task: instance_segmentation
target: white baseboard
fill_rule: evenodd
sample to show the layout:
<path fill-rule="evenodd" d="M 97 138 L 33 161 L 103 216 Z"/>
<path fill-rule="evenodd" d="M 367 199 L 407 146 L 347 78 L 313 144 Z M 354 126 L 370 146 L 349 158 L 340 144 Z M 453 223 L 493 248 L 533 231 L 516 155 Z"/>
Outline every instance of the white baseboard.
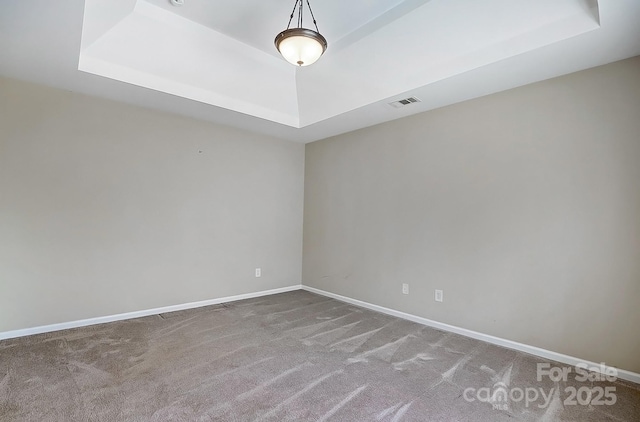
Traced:
<path fill-rule="evenodd" d="M 445 331 L 451 332 L 497 345 L 527 353 L 547 359 L 574 366 L 580 363 L 586 363 L 589 367 L 600 368 L 599 364 L 563 354 L 462 328 L 384 307 L 332 293 L 304 285 L 294 285 L 287 287 L 202 301 L 201 301 L 131 312 L 67 322 L 4 332 L 0 332 L 0 340 L 20 337 L 63 330 L 142 317 L 163 313 L 190 309 L 281 293 L 303 289 L 304 290 L 365 308 L 411 321 Z M 640 384 L 640 374 L 617 368 L 618 378 Z"/>
<path fill-rule="evenodd" d="M 308 286 L 302 285 L 302 289 L 314 293 L 335 299 L 358 306 L 411 321 L 438 329 L 458 334 L 487 342 L 493 344 L 527 353 L 536 356 L 570 365 L 575 366 L 579 363 L 583 363 L 587 364 L 589 368 L 600 368 L 600 364 L 540 348 L 485 334 L 455 326 L 438 322 L 425 318 L 380 306 L 332 293 Z M 640 384 L 640 374 L 625 370 L 616 368 L 618 374 L 618 378 Z"/>
<path fill-rule="evenodd" d="M 67 322 L 4 332 L 0 332 L 0 340 L 20 337 L 74 328 L 125 320 L 170 312 L 190 309 L 264 296 L 287 292 L 301 289 L 301 284 L 287 287 L 245 294 L 231 296 L 208 300 L 168 306 L 163 307 L 99 317 Z"/>

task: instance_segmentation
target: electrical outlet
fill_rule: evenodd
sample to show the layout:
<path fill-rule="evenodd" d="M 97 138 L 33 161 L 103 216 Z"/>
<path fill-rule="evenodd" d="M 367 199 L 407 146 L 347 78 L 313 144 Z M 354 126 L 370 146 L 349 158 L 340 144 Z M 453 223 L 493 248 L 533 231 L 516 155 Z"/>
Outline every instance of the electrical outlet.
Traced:
<path fill-rule="evenodd" d="M 443 302 L 443 291 L 441 290 L 435 290 L 435 301 L 439 302 Z"/>
<path fill-rule="evenodd" d="M 261 268 L 256 268 L 255 271 L 255 277 L 261 277 Z"/>
<path fill-rule="evenodd" d="M 406 295 L 410 294 L 409 293 L 409 285 L 405 283 L 403 283 L 402 286 L 402 293 Z"/>

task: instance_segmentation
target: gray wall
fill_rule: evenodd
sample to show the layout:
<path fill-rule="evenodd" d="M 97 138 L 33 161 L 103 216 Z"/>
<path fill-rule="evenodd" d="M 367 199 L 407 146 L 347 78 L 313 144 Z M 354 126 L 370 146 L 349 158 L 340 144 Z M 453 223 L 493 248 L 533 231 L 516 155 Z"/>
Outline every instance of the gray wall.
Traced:
<path fill-rule="evenodd" d="M 300 284 L 301 274 L 304 146 L 184 118 L 7 79 L 0 79 L 0 332 L 48 324 L 209 299 Z M 262 267 L 263 277 L 255 278 L 254 267 Z"/>
<path fill-rule="evenodd" d="M 461 327 L 590 360 L 640 372 L 640 144 L 640 58 L 636 58 L 550 80 L 308 144 L 306 158 L 303 284 Z M 444 289 L 444 303 L 434 302 L 434 289 Z M 401 283 L 410 283 L 410 295 L 401 295 Z"/>

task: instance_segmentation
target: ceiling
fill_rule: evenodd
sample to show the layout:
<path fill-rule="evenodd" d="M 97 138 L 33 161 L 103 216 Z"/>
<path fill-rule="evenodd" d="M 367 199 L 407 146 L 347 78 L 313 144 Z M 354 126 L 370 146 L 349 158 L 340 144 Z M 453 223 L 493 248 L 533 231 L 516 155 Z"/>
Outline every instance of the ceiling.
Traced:
<path fill-rule="evenodd" d="M 312 66 L 297 69 L 279 56 L 272 43 L 276 34 L 285 28 L 294 2 L 290 0 L 246 0 L 240 3 L 220 0 L 186 0 L 182 7 L 174 7 L 169 0 L 66 0 L 60 3 L 47 0 L 3 0 L 0 16 L 0 75 L 206 120 L 298 142 L 308 142 L 526 84 L 631 57 L 640 54 L 640 0 L 349 0 L 310 0 L 320 30 L 330 45 L 324 56 Z M 390 102 L 412 95 L 422 101 L 397 109 Z"/>

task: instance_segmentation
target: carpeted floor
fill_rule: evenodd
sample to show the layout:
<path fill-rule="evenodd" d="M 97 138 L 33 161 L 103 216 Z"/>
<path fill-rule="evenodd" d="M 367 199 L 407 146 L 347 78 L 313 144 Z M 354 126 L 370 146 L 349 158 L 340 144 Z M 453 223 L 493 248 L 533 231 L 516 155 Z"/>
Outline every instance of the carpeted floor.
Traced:
<path fill-rule="evenodd" d="M 640 421 L 640 386 L 619 382 L 578 382 L 572 372 L 566 381 L 552 382 L 548 376 L 537 382 L 537 365 L 542 359 L 360 308 L 303 291 L 299 291 L 226 304 L 0 342 L 0 421 L 491 421 Z M 579 392 L 573 406 L 572 387 Z M 607 394 L 599 398 L 601 388 Z M 564 365 L 551 362 L 551 367 Z"/>

